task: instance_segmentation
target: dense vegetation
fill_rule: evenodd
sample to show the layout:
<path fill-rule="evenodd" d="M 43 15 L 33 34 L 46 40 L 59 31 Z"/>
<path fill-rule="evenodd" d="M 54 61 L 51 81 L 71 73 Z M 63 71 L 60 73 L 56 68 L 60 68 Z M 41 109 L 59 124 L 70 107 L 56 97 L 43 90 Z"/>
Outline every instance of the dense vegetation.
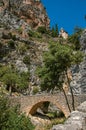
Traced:
<path fill-rule="evenodd" d="M 34 128 L 35 128 L 31 122 L 29 117 L 27 117 L 23 114 L 20 113 L 19 106 L 13 107 L 10 106 L 8 101 L 7 98 L 6 98 L 2 96 L 0 96 L 0 130 L 34 130 Z"/>
<path fill-rule="evenodd" d="M 24 90 L 28 88 L 29 79 L 29 75 L 27 71 L 27 73 L 25 72 L 18 73 L 16 69 L 15 70 L 14 66 L 10 66 L 12 65 L 8 66 L 0 66 L 0 81 L 1 81 L 3 86 L 5 86 L 5 87 L 9 92 L 10 96 L 12 93 L 13 92 L 21 92 L 22 94 L 23 90 Z"/>

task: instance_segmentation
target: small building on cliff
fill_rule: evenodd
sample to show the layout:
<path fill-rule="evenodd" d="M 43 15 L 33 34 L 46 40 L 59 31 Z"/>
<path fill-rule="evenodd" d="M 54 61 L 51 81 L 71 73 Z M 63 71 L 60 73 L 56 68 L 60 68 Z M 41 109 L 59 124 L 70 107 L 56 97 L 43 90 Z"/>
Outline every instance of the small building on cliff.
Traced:
<path fill-rule="evenodd" d="M 69 38 L 68 37 L 68 33 L 62 28 L 61 28 L 59 33 L 59 37 L 61 37 L 65 39 Z"/>

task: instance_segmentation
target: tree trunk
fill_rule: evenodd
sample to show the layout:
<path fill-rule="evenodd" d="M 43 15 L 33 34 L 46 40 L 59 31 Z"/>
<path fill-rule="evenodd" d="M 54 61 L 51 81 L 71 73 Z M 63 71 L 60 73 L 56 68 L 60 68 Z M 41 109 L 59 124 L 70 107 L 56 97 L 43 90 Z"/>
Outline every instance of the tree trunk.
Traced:
<path fill-rule="evenodd" d="M 72 103 L 73 111 L 75 111 L 75 102 L 73 92 L 72 88 L 70 86 L 70 89 L 72 97 Z"/>
<path fill-rule="evenodd" d="M 66 101 L 69 111 L 70 113 L 71 111 L 71 110 L 68 99 L 66 94 L 63 88 L 62 88 Z"/>
<path fill-rule="evenodd" d="M 68 78 L 67 70 L 66 73 L 68 83 L 70 90 L 72 98 L 72 107 L 75 112 L 75 103 L 73 91 L 70 85 L 69 76 Z"/>

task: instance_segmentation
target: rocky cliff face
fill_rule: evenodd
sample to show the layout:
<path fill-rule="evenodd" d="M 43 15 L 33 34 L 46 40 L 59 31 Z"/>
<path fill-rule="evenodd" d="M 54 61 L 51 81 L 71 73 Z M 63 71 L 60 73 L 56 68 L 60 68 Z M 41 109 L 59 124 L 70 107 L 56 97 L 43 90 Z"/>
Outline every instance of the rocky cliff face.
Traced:
<path fill-rule="evenodd" d="M 81 46 L 81 51 L 84 52 L 85 55 L 83 61 L 80 65 L 75 66 L 72 68 L 73 78 L 72 83 L 71 81 L 71 86 L 72 86 L 75 93 L 77 94 L 81 94 L 86 93 L 86 28 L 81 36 L 80 40 Z"/>
<path fill-rule="evenodd" d="M 45 26 L 47 29 L 49 26 L 49 19 L 45 10 L 41 2 L 40 1 L 28 0 L 0 0 L 0 65 L 10 65 L 15 66 L 18 72 L 28 72 L 28 70 L 30 74 L 30 78 L 29 82 L 30 82 L 29 86 L 32 88 L 35 86 L 39 86 L 39 80 L 35 73 L 36 68 L 42 64 L 42 56 L 44 51 L 46 51 L 47 47 L 47 37 L 42 35 L 42 34 L 34 30 L 40 26 Z"/>
<path fill-rule="evenodd" d="M 19 18 L 23 20 L 25 20 L 25 22 L 29 24 L 32 28 L 38 28 L 40 26 L 45 26 L 47 29 L 49 26 L 50 21 L 48 17 L 45 9 L 43 5 L 40 1 L 41 0 L 0 0 L 0 12 L 3 11 L 3 12 L 6 16 L 7 11 L 8 11 L 14 15 L 15 15 Z"/>

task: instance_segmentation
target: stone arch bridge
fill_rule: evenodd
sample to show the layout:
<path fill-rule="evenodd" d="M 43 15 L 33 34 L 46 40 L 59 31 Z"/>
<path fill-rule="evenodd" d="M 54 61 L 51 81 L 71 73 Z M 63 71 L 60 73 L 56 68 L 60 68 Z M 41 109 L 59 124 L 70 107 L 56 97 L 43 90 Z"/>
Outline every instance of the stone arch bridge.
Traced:
<path fill-rule="evenodd" d="M 22 112 L 26 113 L 26 115 L 31 114 L 31 115 L 35 114 L 38 108 L 40 108 L 44 109 L 43 106 L 45 103 L 50 102 L 52 103 L 64 113 L 65 117 L 68 117 L 70 113 L 65 99 L 63 94 L 61 93 L 57 93 L 59 94 L 51 95 L 46 94 L 48 95 L 43 95 L 27 96 L 13 97 L 9 98 L 11 99 L 10 101 L 13 105 L 18 104 L 20 104 L 21 113 Z M 86 101 L 86 95 L 76 95 L 74 96 L 75 100 L 75 105 L 76 109 L 78 105 L 79 106 L 82 102 Z M 70 103 L 71 108 L 72 110 L 72 106 L 71 104 L 72 100 L 71 99 L 71 95 L 67 95 L 68 99 Z"/>

